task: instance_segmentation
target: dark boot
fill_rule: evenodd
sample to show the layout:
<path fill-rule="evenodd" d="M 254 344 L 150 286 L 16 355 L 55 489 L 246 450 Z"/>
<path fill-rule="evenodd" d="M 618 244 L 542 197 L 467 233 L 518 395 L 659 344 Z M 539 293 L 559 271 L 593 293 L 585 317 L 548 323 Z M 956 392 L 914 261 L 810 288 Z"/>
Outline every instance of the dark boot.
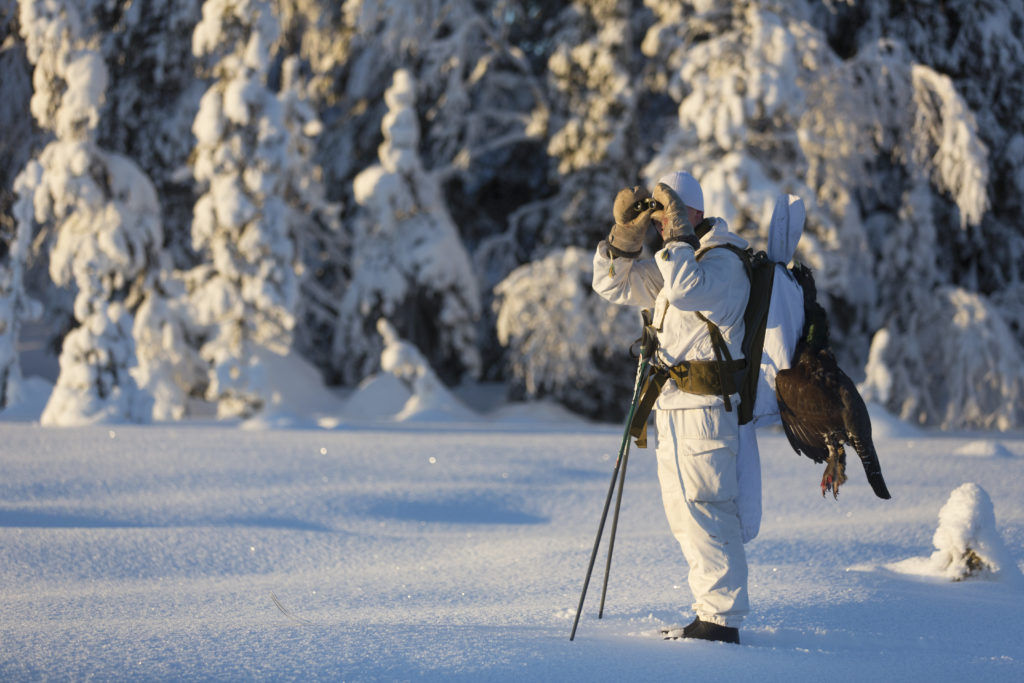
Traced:
<path fill-rule="evenodd" d="M 703 621 L 698 618 L 683 629 L 683 637 L 686 638 L 729 643 L 734 644 L 739 644 L 738 628 L 723 626 L 710 622 Z"/>

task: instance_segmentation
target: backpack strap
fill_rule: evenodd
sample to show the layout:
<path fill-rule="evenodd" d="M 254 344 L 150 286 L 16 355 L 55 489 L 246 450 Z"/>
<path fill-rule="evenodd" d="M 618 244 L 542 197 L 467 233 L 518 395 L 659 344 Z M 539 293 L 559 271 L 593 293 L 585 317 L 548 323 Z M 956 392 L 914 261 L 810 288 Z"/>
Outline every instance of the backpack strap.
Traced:
<path fill-rule="evenodd" d="M 733 360 L 726 341 L 719 327 L 699 311 L 694 312 L 707 326 L 712 346 L 717 360 L 718 386 L 727 412 L 731 412 L 732 406 L 729 396 L 739 389 L 734 377 L 729 375 L 742 371 L 746 366 L 746 359 Z"/>
<path fill-rule="evenodd" d="M 774 264 L 763 251 L 744 250 L 732 245 L 718 245 L 732 251 L 738 256 L 744 265 L 750 285 L 748 301 L 744 311 L 744 333 L 741 345 L 746 363 L 743 369 L 737 371 L 737 386 L 740 397 L 739 424 L 745 424 L 753 420 L 753 412 L 760 375 L 760 368 L 775 272 Z M 724 354 L 728 359 L 728 349 L 720 330 L 710 330 L 714 324 L 697 311 L 698 316 L 708 325 L 716 355 Z M 729 399 L 725 398 L 726 409 L 729 410 Z"/>
<path fill-rule="evenodd" d="M 739 424 L 746 424 L 752 420 L 761 373 L 760 369 L 775 274 L 775 262 L 770 260 L 765 252 L 760 251 L 751 253 L 748 272 L 751 278 L 749 299 L 744 314 L 745 329 L 744 340 L 744 352 L 751 365 L 744 377 L 740 393 L 742 399 L 739 415 Z"/>
<path fill-rule="evenodd" d="M 718 326 L 699 311 L 694 312 L 707 326 L 711 343 L 718 362 L 719 379 L 724 406 L 727 412 L 731 412 L 732 404 L 729 396 L 739 391 L 744 377 L 747 363 L 746 357 L 734 362 L 723 334 Z M 735 253 L 742 263 L 749 282 L 752 275 L 752 269 L 748 252 L 734 245 L 727 244 L 714 246 L 704 251 L 697 257 L 698 261 L 713 249 L 720 248 L 725 248 Z"/>

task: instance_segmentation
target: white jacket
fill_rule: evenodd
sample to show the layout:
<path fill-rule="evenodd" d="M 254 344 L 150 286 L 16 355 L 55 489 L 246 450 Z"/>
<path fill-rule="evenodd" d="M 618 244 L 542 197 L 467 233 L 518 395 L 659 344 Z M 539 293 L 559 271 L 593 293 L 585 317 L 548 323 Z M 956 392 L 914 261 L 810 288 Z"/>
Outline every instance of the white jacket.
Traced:
<path fill-rule="evenodd" d="M 612 259 L 606 241 L 599 242 L 594 259 L 593 289 L 611 303 L 634 305 L 652 310 L 654 327 L 658 330 L 660 347 L 657 356 L 658 363 L 670 368 L 684 360 L 716 360 L 707 326 L 694 312 L 699 311 L 718 326 L 734 359 L 742 358 L 741 344 L 744 330 L 743 315 L 749 295 L 749 282 L 743 263 L 730 249 L 719 249 L 706 253 L 714 247 L 729 244 L 745 249 L 748 242 L 729 231 L 725 221 L 716 218 L 710 231 L 702 238 L 697 253 L 688 243 L 672 242 L 649 259 Z M 660 410 L 705 407 L 722 404 L 722 397 L 687 393 L 679 390 L 672 381 L 666 383 L 655 407 Z"/>

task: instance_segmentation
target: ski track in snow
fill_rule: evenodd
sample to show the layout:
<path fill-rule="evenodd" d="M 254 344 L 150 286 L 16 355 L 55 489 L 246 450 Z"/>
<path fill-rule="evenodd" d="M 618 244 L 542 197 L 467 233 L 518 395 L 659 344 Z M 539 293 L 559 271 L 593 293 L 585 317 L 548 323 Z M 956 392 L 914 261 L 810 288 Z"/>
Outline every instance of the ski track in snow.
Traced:
<path fill-rule="evenodd" d="M 685 566 L 662 514 L 652 451 L 632 449 L 604 619 L 596 619 L 605 552 L 600 553 L 575 641 L 568 638 L 621 433 L 615 426 L 534 427 L 518 422 L 513 425 L 403 425 L 394 429 L 243 430 L 206 425 L 45 429 L 28 424 L 0 423 L 0 613 L 2 617 L 0 680 L 242 680 L 674 680 L 708 675 L 723 680 L 1024 680 L 1024 645 L 1018 630 L 1024 593 L 1001 580 L 944 581 L 895 573 L 883 565 L 931 553 L 938 512 L 954 488 L 969 480 L 983 486 L 994 502 L 998 530 L 1018 566 L 1024 557 L 1024 437 L 934 434 L 879 436 L 876 442 L 893 501 L 875 499 L 853 454 L 838 502 L 819 494 L 820 467 L 793 453 L 779 432 L 761 431 L 766 513 L 760 537 L 748 545 L 752 612 L 741 630 L 742 646 L 660 640 L 657 627 L 691 619 Z"/>

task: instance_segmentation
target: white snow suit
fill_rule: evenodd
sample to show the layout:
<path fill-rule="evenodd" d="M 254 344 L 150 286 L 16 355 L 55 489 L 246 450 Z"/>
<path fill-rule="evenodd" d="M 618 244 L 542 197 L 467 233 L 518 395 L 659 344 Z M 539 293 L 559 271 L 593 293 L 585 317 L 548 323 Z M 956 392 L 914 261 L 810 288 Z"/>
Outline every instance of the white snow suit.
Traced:
<path fill-rule="evenodd" d="M 748 611 L 747 570 L 737 498 L 739 490 L 737 468 L 740 434 L 737 417 L 738 394 L 732 397 L 733 411 L 726 411 L 721 396 L 685 393 L 669 380 L 655 404 L 656 412 L 658 472 L 667 519 L 689 566 L 688 582 L 695 601 L 693 609 L 702 620 L 737 628 Z M 698 310 L 720 328 L 733 358 L 742 358 L 743 315 L 749 295 L 749 282 L 743 263 L 731 250 L 710 248 L 728 243 L 746 249 L 747 241 L 729 232 L 724 221 L 715 218 L 713 228 L 701 239 L 698 262 L 694 249 L 684 242 L 671 242 L 650 259 L 612 259 L 606 242 L 599 243 L 594 260 L 593 289 L 610 302 L 651 308 L 660 343 L 655 361 L 668 368 L 686 360 L 716 360 L 706 323 L 695 314 Z"/>

